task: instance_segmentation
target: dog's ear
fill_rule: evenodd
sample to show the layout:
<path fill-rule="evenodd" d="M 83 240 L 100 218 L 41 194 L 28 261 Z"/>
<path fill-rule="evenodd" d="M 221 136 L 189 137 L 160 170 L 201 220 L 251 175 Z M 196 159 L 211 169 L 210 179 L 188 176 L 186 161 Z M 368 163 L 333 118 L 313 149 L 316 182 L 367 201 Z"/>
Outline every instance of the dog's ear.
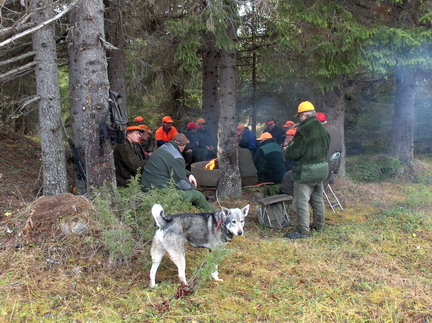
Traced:
<path fill-rule="evenodd" d="M 222 208 L 222 213 L 224 217 L 227 217 L 231 212 L 231 210 L 227 208 L 223 207 Z"/>
<path fill-rule="evenodd" d="M 246 217 L 249 211 L 250 204 L 249 206 L 249 204 L 243 208 L 242 211 L 242 212 L 244 215 Z"/>

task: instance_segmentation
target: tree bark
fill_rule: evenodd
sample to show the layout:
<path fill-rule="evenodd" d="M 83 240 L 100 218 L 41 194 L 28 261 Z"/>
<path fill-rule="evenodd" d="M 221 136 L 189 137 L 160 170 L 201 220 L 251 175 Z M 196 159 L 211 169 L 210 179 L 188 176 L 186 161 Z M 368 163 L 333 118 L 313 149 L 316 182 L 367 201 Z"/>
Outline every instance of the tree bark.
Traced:
<path fill-rule="evenodd" d="M 415 70 L 409 67 L 396 67 L 395 71 L 396 75 L 394 113 L 393 117 L 391 141 L 390 146 L 390 155 L 398 159 L 406 166 L 411 166 L 413 162 L 414 142 L 414 107 L 416 92 L 416 74 Z"/>
<path fill-rule="evenodd" d="M 241 196 L 242 192 L 241 185 L 241 181 L 238 163 L 238 137 L 236 134 L 237 116 L 236 111 L 236 50 L 234 48 L 221 50 L 220 67 L 220 106 L 219 115 L 218 138 L 218 160 L 222 175 L 219 179 L 217 190 L 219 196 L 231 198 L 237 198 Z M 235 28 L 233 24 L 229 22 L 228 35 L 234 39 L 235 35 Z"/>
<path fill-rule="evenodd" d="M 35 53 L 37 93 L 40 98 L 39 103 L 39 117 L 44 185 L 44 195 L 58 195 L 68 191 L 65 152 L 63 137 L 63 131 L 61 121 L 61 110 L 59 85 L 54 25 L 50 24 L 41 29 L 37 30 L 33 35 L 32 41 Z M 52 18 L 52 0 L 37 0 L 33 2 L 33 9 L 40 9 L 31 17 L 36 24 L 40 24 Z"/>
<path fill-rule="evenodd" d="M 332 125 L 338 129 L 341 135 L 342 145 L 342 151 L 341 162 L 339 172 L 339 176 L 345 176 L 346 155 L 345 140 L 344 128 L 345 112 L 345 103 L 344 94 L 342 90 L 342 83 L 340 85 L 332 89 L 325 92 L 323 96 L 323 110 L 327 117 L 327 122 Z"/>
<path fill-rule="evenodd" d="M 122 96 L 122 108 L 126 116 L 126 104 L 127 100 L 125 78 L 125 59 L 124 55 L 125 41 L 123 29 L 124 25 L 122 9 L 122 3 L 125 1 L 116 0 L 108 1 L 108 5 L 105 12 L 106 32 L 107 41 L 119 49 L 116 50 L 110 50 L 107 52 L 108 60 L 108 77 L 110 84 L 110 89 L 118 93 Z"/>
<path fill-rule="evenodd" d="M 218 80 L 219 74 L 218 70 L 219 58 L 219 53 L 216 47 L 216 36 L 212 32 L 208 32 L 203 36 L 204 46 L 202 53 L 203 70 L 202 93 L 202 113 L 207 122 L 210 133 L 217 134 L 219 105 L 218 88 Z M 212 138 L 215 143 L 217 138 Z"/>
<path fill-rule="evenodd" d="M 77 7 L 69 15 L 71 26 L 69 33 L 70 42 L 69 46 L 70 90 L 71 94 L 72 124 L 74 139 L 77 146 L 82 148 L 86 172 L 86 185 L 87 189 L 99 188 L 105 184 L 115 185 L 115 175 L 113 155 L 110 140 L 101 136 L 100 127 L 105 124 L 108 112 L 108 95 L 109 85 L 107 71 L 107 62 L 105 50 L 100 39 L 104 39 L 104 17 L 103 12 L 104 8 L 102 0 L 95 0 L 91 1 L 81 1 Z"/>

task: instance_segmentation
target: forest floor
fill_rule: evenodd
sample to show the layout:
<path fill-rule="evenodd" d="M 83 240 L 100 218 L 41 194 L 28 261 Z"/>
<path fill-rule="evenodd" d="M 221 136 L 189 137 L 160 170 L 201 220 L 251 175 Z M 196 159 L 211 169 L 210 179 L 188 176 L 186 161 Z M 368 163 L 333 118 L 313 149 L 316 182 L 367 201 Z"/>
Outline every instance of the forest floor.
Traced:
<path fill-rule="evenodd" d="M 62 322 L 147 322 L 162 321 L 169 322 L 188 321 L 199 322 L 252 321 L 285 322 L 432 322 L 432 189 L 432 160 L 424 158 L 418 165 L 422 172 L 421 181 L 411 181 L 405 178 L 379 183 L 355 183 L 349 180 L 338 180 L 334 187 L 345 208 L 334 213 L 327 209 L 327 229 L 307 239 L 291 241 L 282 237 L 287 229 L 271 229 L 258 224 L 258 205 L 253 191 L 248 191 L 243 199 L 232 201 L 235 206 L 251 203 L 251 210 L 246 222 L 246 235 L 235 239 L 228 245 L 230 252 L 219 266 L 219 275 L 225 282 L 202 281 L 190 295 L 179 298 L 175 296 L 179 285 L 175 266 L 165 257 L 157 275 L 158 287 L 148 289 L 148 276 L 150 266 L 148 244 L 126 263 L 113 265 L 105 252 L 93 247 L 92 241 L 101 238 L 100 230 L 94 230 L 83 238 L 63 238 L 64 223 L 70 226 L 83 221 L 91 226 L 91 217 L 94 207 L 88 199 L 70 194 L 35 200 L 40 188 L 40 151 L 38 145 L 24 137 L 16 137 L 12 133 L 0 132 L 0 173 L 2 186 L 0 192 L 0 321 L 23 322 L 57 321 Z M 187 277 L 195 275 L 207 254 L 203 249 L 187 248 Z"/>

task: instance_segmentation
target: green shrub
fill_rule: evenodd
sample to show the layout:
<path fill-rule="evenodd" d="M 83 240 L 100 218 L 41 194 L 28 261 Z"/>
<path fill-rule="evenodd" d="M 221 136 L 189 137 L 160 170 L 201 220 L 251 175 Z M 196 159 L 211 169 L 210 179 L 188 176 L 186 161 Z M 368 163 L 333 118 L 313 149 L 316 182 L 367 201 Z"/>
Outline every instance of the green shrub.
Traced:
<path fill-rule="evenodd" d="M 198 211 L 190 203 L 185 201 L 182 197 L 179 190 L 176 189 L 172 183 L 169 188 L 162 190 L 154 189 L 144 192 L 141 190 L 140 177 L 138 176 L 129 181 L 129 186 L 126 188 L 115 188 L 105 187 L 96 191 L 91 198 L 96 210 L 95 218 L 102 230 L 101 235 L 101 241 L 109 253 L 111 261 L 120 263 L 127 262 L 132 256 L 136 250 L 140 250 L 144 248 L 152 238 L 155 229 L 154 224 L 154 220 L 151 214 L 151 209 L 154 204 L 158 203 L 162 205 L 167 213 L 184 213 L 192 211 Z"/>
<path fill-rule="evenodd" d="M 381 181 L 395 177 L 403 166 L 399 160 L 395 158 L 391 157 L 387 155 L 377 155 L 375 156 L 364 155 L 353 158 L 350 158 L 347 162 L 346 167 L 348 176 L 356 181 L 369 182 Z"/>

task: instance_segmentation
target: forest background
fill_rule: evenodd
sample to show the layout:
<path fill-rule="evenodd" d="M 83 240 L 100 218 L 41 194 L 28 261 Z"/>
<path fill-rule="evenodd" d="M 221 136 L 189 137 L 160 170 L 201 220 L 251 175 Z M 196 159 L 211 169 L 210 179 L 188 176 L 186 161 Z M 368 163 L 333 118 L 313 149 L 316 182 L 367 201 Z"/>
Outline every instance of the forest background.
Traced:
<path fill-rule="evenodd" d="M 106 118 L 108 88 L 122 94 L 125 113 L 131 118 L 141 114 L 152 129 L 157 129 L 162 116 L 169 115 L 175 119 L 177 128 L 183 129 L 187 122 L 206 117 L 214 134 L 219 129 L 220 148 L 218 152 L 221 168 L 234 169 L 234 131 L 237 123 L 245 123 L 259 134 L 267 118 L 275 118 L 280 125 L 293 118 L 298 102 L 311 100 L 319 111 L 327 113 L 329 121 L 341 130 L 348 155 L 364 153 L 385 153 L 399 160 L 406 167 L 412 167 L 414 153 L 430 153 L 432 133 L 430 126 L 431 5 L 429 1 L 255 1 L 33 1 L 2 1 L 1 84 L 1 123 L 23 134 L 41 137 L 45 195 L 67 191 L 63 141 L 62 119 L 88 167 L 88 187 L 98 187 L 107 182 L 114 182 L 112 148 L 98 130 Z M 238 196 L 239 188 L 233 185 L 236 174 L 227 171 L 223 189 L 219 187 L 221 195 Z M 341 173 L 345 174 L 345 157 Z"/>
<path fill-rule="evenodd" d="M 0 184 L 0 318 L 4 321 L 229 321 L 429 322 L 431 318 L 432 245 L 431 196 L 432 173 L 431 86 L 431 1 L 415 0 L 258 1 L 224 0 L 98 0 L 64 1 L 42 0 L 0 0 Z M 252 204 L 246 223 L 246 235 L 234 240 L 224 255 L 187 250 L 188 278 L 196 280 L 191 296 L 176 298 L 177 275 L 175 266 L 165 259 L 158 273 L 156 289 L 148 289 L 149 243 L 155 227 L 148 212 L 155 201 L 163 204 L 169 214 L 197 210 L 183 202 L 175 189 L 143 194 L 136 179 L 124 190 L 109 189 L 115 183 L 111 141 L 99 130 L 107 122 L 109 88 L 123 95 L 123 109 L 130 119 L 141 114 L 154 131 L 164 115 L 172 116 L 181 130 L 188 122 L 205 116 L 219 140 L 218 158 L 225 177 L 218 188 L 221 204 L 237 207 Z M 300 101 L 311 100 L 344 135 L 345 149 L 341 175 L 333 185 L 345 209 L 333 213 L 328 208 L 325 231 L 298 242 L 282 238 L 287 229 L 271 229 L 258 224 L 258 198 L 271 193 L 271 187 L 244 189 L 238 187 L 235 125 L 245 123 L 259 134 L 267 118 L 276 118 L 279 125 L 292 118 Z M 85 182 L 75 179 L 63 124 L 86 166 L 87 176 Z M 216 262 L 225 283 L 208 282 L 208 272 Z M 64 232 L 77 227 L 86 229 L 85 234 L 70 235 Z M 85 197 L 65 193 L 77 187 Z"/>

